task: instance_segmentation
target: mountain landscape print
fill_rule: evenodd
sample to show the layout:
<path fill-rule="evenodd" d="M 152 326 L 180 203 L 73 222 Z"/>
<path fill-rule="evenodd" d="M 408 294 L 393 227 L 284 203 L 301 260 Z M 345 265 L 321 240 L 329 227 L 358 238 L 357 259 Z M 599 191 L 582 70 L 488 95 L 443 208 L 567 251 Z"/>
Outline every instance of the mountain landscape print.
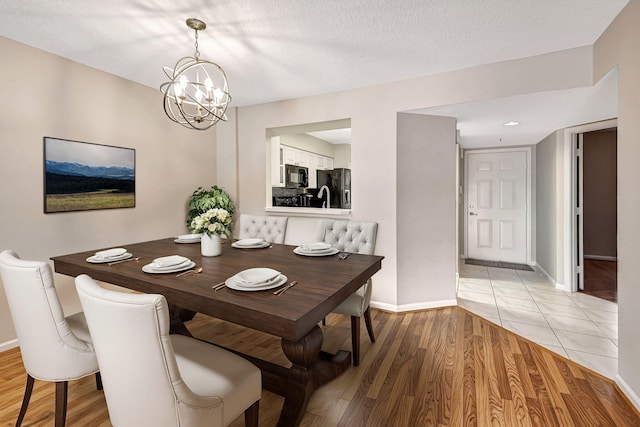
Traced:
<path fill-rule="evenodd" d="M 135 150 L 132 149 L 44 137 L 44 213 L 135 207 Z"/>

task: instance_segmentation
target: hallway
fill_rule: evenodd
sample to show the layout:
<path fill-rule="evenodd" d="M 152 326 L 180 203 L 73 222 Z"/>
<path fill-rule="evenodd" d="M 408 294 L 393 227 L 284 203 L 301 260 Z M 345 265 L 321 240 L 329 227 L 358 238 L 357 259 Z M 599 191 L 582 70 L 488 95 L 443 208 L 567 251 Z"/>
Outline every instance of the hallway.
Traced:
<path fill-rule="evenodd" d="M 471 265 L 467 265 L 461 260 L 457 298 L 459 306 L 487 319 L 521 336 L 537 343 L 561 355 L 609 378 L 614 379 L 617 372 L 617 359 L 618 355 L 617 338 L 618 309 L 617 304 L 583 293 L 569 293 L 555 289 L 554 285 L 543 275 L 535 272 Z"/>

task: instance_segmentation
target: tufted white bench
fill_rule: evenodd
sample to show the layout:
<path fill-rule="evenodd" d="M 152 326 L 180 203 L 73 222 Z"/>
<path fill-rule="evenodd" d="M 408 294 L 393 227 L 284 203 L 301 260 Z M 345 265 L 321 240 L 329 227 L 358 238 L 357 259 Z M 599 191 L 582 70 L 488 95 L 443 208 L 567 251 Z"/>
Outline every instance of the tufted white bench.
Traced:
<path fill-rule="evenodd" d="M 262 238 L 267 241 L 275 243 L 284 243 L 288 245 L 299 245 L 307 243 L 320 242 L 328 243 L 340 251 L 370 255 L 374 255 L 377 233 L 377 223 L 361 221 L 302 217 L 256 216 L 256 215 L 240 214 L 239 238 Z M 356 367 L 359 363 L 360 343 L 360 319 L 363 315 L 370 341 L 375 342 L 369 306 L 371 298 L 372 283 L 370 278 L 362 287 L 334 309 L 335 313 L 349 315 L 351 319 L 353 363 Z"/>

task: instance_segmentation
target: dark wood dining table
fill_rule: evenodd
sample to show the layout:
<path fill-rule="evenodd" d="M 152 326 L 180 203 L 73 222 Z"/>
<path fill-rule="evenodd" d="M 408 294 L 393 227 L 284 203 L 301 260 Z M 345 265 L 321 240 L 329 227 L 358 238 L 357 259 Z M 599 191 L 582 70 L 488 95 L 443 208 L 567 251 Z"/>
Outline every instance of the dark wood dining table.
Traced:
<path fill-rule="evenodd" d="M 350 365 L 350 353 L 343 350 L 333 355 L 321 351 L 323 335 L 318 323 L 381 268 L 383 256 L 352 254 L 343 261 L 336 256 L 300 256 L 293 252 L 294 246 L 274 244 L 262 249 L 236 249 L 227 241 L 222 246 L 222 255 L 214 257 L 201 256 L 199 244 L 177 244 L 172 237 L 159 240 L 121 245 L 138 260 L 118 263 L 113 265 L 89 263 L 87 259 L 100 249 L 53 257 L 54 270 L 58 273 L 74 277 L 81 274 L 87 274 L 97 280 L 117 285 L 137 291 L 164 295 L 170 307 L 172 333 L 190 334 L 183 321 L 192 313 L 198 312 L 280 337 L 282 350 L 291 363 L 289 368 L 250 356 L 244 355 L 261 369 L 264 388 L 285 398 L 278 426 L 296 426 L 300 423 L 311 395 L 319 387 L 344 372 Z M 274 289 L 246 292 L 226 288 L 214 292 L 213 287 L 246 268 L 264 267 L 278 270 L 287 277 L 288 282 L 297 281 L 296 285 L 281 295 L 274 295 Z M 157 258 L 171 255 L 180 255 L 191 259 L 202 272 L 177 277 L 177 273 L 154 274 L 142 272 L 142 267 Z"/>

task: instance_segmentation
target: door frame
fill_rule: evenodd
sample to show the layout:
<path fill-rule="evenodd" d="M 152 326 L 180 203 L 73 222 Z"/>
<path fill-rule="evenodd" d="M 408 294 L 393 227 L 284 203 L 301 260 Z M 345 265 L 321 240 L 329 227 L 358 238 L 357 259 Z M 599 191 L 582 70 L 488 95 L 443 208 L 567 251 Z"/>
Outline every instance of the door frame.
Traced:
<path fill-rule="evenodd" d="M 576 215 L 581 212 L 576 212 L 579 195 L 576 190 L 577 186 L 576 143 L 579 134 L 616 127 L 618 127 L 618 119 L 611 119 L 598 122 L 566 128 L 564 130 L 564 193 L 568 197 L 564 197 L 564 204 L 562 208 L 564 221 L 563 250 L 563 284 L 556 284 L 556 287 L 569 292 L 578 292 L 578 275 L 582 276 L 582 272 L 578 265 L 578 258 L 582 255 L 578 249 L 578 244 L 583 238 L 583 232 L 581 224 L 577 224 Z M 583 187 L 583 183 L 579 181 L 579 188 Z M 583 258 L 579 266 L 584 264 Z"/>
<path fill-rule="evenodd" d="M 532 163 L 531 146 L 521 146 L 520 147 L 477 149 L 467 149 L 463 151 L 464 165 L 463 193 L 464 205 L 463 214 L 465 217 L 463 223 L 464 247 L 464 253 L 460 256 L 467 259 L 468 249 L 468 218 L 469 214 L 468 191 L 468 179 L 469 175 L 468 168 L 468 154 L 478 153 L 483 154 L 513 152 L 525 152 L 527 168 L 526 169 L 526 235 L 526 263 L 529 265 L 534 265 L 535 261 L 533 257 L 534 242 L 532 240 L 532 212 L 534 208 L 532 190 L 532 173 L 534 166 Z"/>

